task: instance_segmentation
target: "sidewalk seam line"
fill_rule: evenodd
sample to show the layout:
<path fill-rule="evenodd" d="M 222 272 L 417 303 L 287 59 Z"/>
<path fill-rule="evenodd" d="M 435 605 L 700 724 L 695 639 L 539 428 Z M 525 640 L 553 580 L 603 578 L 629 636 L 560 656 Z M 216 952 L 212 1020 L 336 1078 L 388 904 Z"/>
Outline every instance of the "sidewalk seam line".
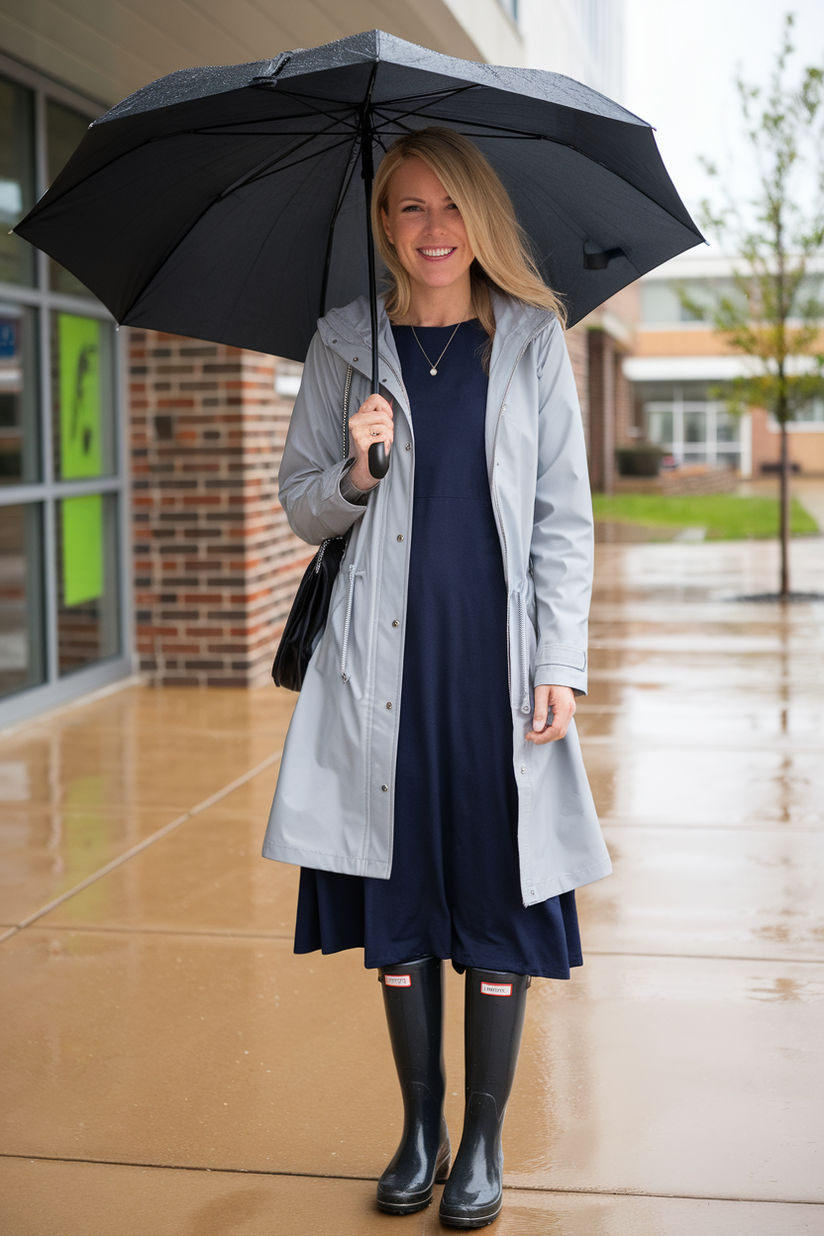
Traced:
<path fill-rule="evenodd" d="M 294 932 L 285 930 L 268 932 L 237 929 L 164 927 L 160 926 L 100 925 L 77 923 L 58 923 L 51 926 L 51 930 L 74 933 L 166 936 L 175 938 L 188 937 L 195 939 L 223 938 L 242 940 L 273 941 L 292 940 Z M 644 951 L 585 949 L 584 957 L 626 957 L 655 960 L 694 960 L 759 964 L 824 966 L 824 957 L 818 958 L 748 956 L 732 954 L 710 954 L 664 953 Z"/>
<path fill-rule="evenodd" d="M 33 1162 L 86 1164 L 116 1167 L 120 1166 L 159 1170 L 200 1172 L 254 1176 L 374 1183 L 378 1178 L 374 1176 L 352 1175 L 253 1168 L 210 1167 L 195 1165 L 161 1164 L 149 1162 L 133 1162 L 25 1154 L 0 1151 L 0 1159 L 15 1159 Z M 687 1200 L 778 1205 L 823 1206 L 824 1202 L 782 1198 L 777 1199 L 752 1197 L 673 1193 L 656 1193 L 644 1190 L 584 1188 L 579 1186 L 546 1186 L 525 1184 L 505 1184 L 503 1188 L 514 1191 L 553 1194 L 571 1194 L 587 1196 L 630 1197 L 643 1197 L 666 1200 Z"/>
<path fill-rule="evenodd" d="M 47 904 L 15 925 L 0 936 L 0 944 L 30 925 L 121 865 L 173 831 L 181 825 L 221 800 L 278 761 L 283 753 L 281 749 L 195 806 L 123 853 Z"/>

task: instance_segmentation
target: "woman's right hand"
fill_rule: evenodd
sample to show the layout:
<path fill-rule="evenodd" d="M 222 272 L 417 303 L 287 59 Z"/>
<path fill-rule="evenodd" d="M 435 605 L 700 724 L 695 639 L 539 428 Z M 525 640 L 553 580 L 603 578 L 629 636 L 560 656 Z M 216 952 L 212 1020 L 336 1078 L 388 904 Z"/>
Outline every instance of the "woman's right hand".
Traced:
<path fill-rule="evenodd" d="M 371 394 L 349 421 L 350 449 L 356 460 L 349 473 L 349 478 L 358 489 L 364 491 L 369 490 L 378 484 L 378 480 L 371 475 L 368 464 L 368 454 L 369 448 L 379 442 L 384 442 L 388 455 L 393 439 L 393 414 L 392 405 L 379 394 Z"/>

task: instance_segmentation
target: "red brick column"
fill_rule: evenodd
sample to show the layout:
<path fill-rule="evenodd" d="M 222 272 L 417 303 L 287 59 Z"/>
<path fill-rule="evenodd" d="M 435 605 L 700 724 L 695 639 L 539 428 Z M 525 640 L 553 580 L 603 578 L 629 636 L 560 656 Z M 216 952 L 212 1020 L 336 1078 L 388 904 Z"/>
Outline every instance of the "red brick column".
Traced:
<path fill-rule="evenodd" d="M 588 361 L 588 332 L 586 326 L 578 324 L 566 332 L 566 340 L 579 399 L 588 452 L 590 445 L 589 386 Z"/>
<path fill-rule="evenodd" d="M 589 459 L 591 484 L 594 491 L 611 493 L 613 488 L 615 433 L 615 349 L 613 339 L 601 327 L 591 327 L 588 333 L 589 355 L 588 377 L 589 427 Z"/>
<path fill-rule="evenodd" d="M 277 499 L 277 473 L 293 400 L 275 394 L 277 365 L 293 370 L 295 366 L 258 353 L 147 331 L 130 331 L 130 403 L 134 525 L 134 559 L 137 642 L 141 669 L 155 685 L 249 686 L 267 682 L 277 641 L 296 587 L 312 550 L 292 535 Z"/>

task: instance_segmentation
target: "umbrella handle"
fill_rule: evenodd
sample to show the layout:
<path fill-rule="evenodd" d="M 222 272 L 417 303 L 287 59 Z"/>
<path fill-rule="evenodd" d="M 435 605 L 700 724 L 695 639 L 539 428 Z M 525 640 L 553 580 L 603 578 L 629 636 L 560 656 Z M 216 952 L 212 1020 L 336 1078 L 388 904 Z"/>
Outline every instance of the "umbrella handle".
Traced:
<path fill-rule="evenodd" d="M 376 479 L 381 479 L 386 475 L 389 465 L 389 459 L 383 442 L 378 442 L 369 447 L 368 458 L 369 472 Z"/>

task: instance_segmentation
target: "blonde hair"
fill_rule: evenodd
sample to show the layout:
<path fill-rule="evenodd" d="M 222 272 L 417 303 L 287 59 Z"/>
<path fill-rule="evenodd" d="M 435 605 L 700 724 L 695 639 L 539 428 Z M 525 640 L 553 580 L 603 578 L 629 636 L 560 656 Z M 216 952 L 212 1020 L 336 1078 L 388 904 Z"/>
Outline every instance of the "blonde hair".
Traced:
<path fill-rule="evenodd" d="M 493 288 L 522 302 L 553 312 L 565 326 L 566 311 L 559 297 L 543 282 L 505 187 L 482 153 L 465 136 L 445 127 L 429 127 L 396 139 L 381 162 L 375 177 L 372 202 L 372 226 L 376 244 L 389 272 L 389 288 L 385 303 L 389 318 L 404 318 L 411 302 L 411 281 L 383 227 L 382 214 L 387 212 L 389 185 L 396 170 L 411 157 L 418 157 L 434 172 L 461 213 L 469 242 L 475 255 L 470 274 L 474 309 L 490 340 L 484 356 L 487 364 L 495 331 L 495 320 L 490 292 Z"/>

